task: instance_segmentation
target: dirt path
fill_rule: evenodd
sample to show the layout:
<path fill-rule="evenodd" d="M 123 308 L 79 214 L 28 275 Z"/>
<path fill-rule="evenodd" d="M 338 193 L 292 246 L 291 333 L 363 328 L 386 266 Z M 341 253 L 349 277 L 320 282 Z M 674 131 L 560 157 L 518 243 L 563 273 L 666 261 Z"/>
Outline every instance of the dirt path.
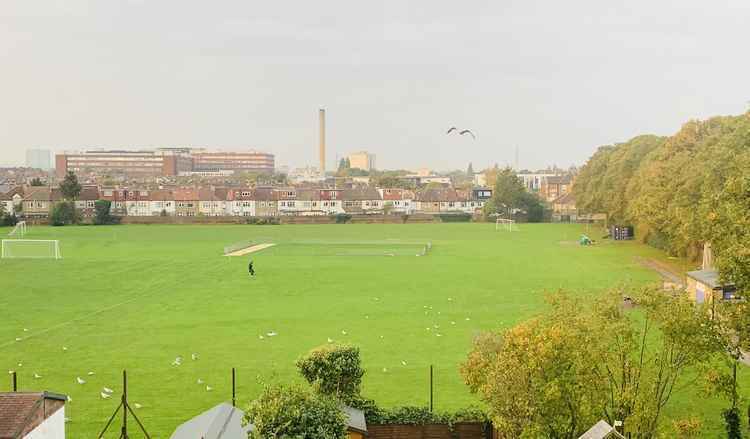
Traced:
<path fill-rule="evenodd" d="M 684 288 L 684 275 L 674 270 L 673 268 L 662 262 L 654 259 L 649 259 L 640 257 L 636 257 L 636 261 L 640 264 L 655 271 L 661 275 L 663 279 L 680 286 Z"/>
<path fill-rule="evenodd" d="M 257 252 L 275 245 L 274 243 L 268 243 L 266 244 L 261 244 L 249 247 L 232 252 L 225 255 L 226 256 L 241 256 L 255 252 Z"/>

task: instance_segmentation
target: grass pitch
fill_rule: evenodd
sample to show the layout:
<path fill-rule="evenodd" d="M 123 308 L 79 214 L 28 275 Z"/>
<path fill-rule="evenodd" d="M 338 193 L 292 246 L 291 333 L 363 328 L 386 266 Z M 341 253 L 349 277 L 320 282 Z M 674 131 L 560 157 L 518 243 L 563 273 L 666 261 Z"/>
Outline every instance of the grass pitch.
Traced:
<path fill-rule="evenodd" d="M 63 260 L 0 260 L 0 371 L 18 370 L 20 389 L 56 391 L 73 397 L 66 409 L 69 437 L 95 437 L 118 403 L 122 368 L 129 371 L 130 401 L 143 407 L 136 411 L 154 438 L 168 438 L 177 425 L 220 402 L 231 399 L 231 367 L 237 367 L 239 406 L 245 406 L 266 382 L 299 380 L 294 367 L 295 358 L 330 339 L 360 346 L 366 370 L 363 393 L 383 405 L 427 405 L 429 364 L 435 365 L 435 405 L 438 410 L 458 408 L 477 403 L 457 373 L 475 334 L 483 330 L 507 327 L 544 309 L 544 293 L 562 288 L 588 295 L 617 284 L 642 284 L 658 277 L 635 261 L 635 256 L 660 258 L 658 251 L 633 243 L 603 243 L 588 248 L 574 245 L 582 227 L 574 225 L 525 225 L 520 232 L 495 231 L 495 224 L 399 225 L 171 226 L 30 227 L 28 239 L 59 239 Z M 710 427 L 718 429 L 722 401 L 700 400 L 684 390 L 670 414 L 700 415 Z M 224 258 L 222 248 L 241 241 L 273 242 L 278 245 L 244 257 Z M 254 259 L 257 276 L 251 279 L 246 271 L 247 259 Z M 99 395 L 104 386 L 114 389 L 114 397 L 105 400 Z M 433 248 L 424 256 L 416 257 L 429 241 Z M 0 391 L 8 389 L 10 380 L 0 379 Z M 171 364 L 178 355 L 184 358 L 181 366 Z M 77 385 L 76 376 L 88 381 Z"/>

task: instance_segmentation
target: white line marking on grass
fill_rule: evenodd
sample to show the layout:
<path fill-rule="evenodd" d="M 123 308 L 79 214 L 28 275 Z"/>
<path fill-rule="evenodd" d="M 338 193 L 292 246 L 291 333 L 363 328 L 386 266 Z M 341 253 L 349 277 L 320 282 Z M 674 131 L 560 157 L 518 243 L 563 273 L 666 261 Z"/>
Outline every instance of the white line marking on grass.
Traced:
<path fill-rule="evenodd" d="M 275 245 L 274 243 L 267 243 L 265 244 L 260 244 L 243 249 L 232 252 L 225 255 L 226 256 L 242 256 L 251 253 L 256 252 Z"/>

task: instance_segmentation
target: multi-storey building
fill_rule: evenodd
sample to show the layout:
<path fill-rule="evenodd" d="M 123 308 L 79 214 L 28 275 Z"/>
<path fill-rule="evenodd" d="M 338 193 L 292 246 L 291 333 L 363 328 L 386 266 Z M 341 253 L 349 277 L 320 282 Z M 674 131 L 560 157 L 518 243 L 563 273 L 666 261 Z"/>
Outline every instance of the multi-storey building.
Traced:
<path fill-rule="evenodd" d="M 56 175 L 61 178 L 68 172 L 73 172 L 77 174 L 90 174 L 124 175 L 138 177 L 174 176 L 186 171 L 191 171 L 193 164 L 191 156 L 182 149 L 164 149 L 160 150 L 127 151 L 123 150 L 91 150 L 80 152 L 72 152 L 57 154 L 55 161 Z"/>
<path fill-rule="evenodd" d="M 356 168 L 368 171 L 376 169 L 375 160 L 376 156 L 365 151 L 359 151 L 361 152 L 356 152 L 348 156 L 349 164 L 351 168 Z"/>
<path fill-rule="evenodd" d="M 193 161 L 193 171 L 204 172 L 216 172 L 229 170 L 237 172 L 242 172 L 242 171 L 273 174 L 275 167 L 275 159 L 273 154 L 254 151 L 236 152 L 216 152 L 196 151 L 192 153 Z"/>

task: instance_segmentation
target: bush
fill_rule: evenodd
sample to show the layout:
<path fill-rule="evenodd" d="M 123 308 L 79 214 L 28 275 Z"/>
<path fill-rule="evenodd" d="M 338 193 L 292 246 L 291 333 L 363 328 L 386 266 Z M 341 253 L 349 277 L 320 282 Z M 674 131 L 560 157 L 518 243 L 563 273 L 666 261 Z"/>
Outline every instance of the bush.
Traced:
<path fill-rule="evenodd" d="M 344 224 L 350 221 L 353 215 L 340 213 L 335 215 L 335 222 L 338 224 Z"/>
<path fill-rule="evenodd" d="M 453 214 L 439 214 L 437 215 L 442 222 L 470 222 L 472 219 L 472 215 L 468 213 L 457 213 Z"/>
<path fill-rule="evenodd" d="M 110 213 L 111 202 L 107 200 L 97 200 L 95 203 L 95 214 L 93 220 L 93 224 L 98 225 L 119 224 L 119 218 L 112 217 Z"/>
<path fill-rule="evenodd" d="M 76 210 L 73 202 L 62 201 L 55 204 L 50 214 L 50 224 L 54 226 L 61 226 L 71 224 L 77 224 L 80 220 L 80 215 Z"/>
<path fill-rule="evenodd" d="M 387 424 L 414 425 L 439 424 L 447 424 L 451 426 L 457 423 L 464 422 L 488 422 L 488 417 L 484 411 L 478 408 L 472 407 L 467 408 L 454 412 L 430 412 L 428 407 L 406 406 L 398 407 L 387 409 L 372 408 L 368 407 L 363 408 L 351 406 L 365 411 L 366 422 L 369 424 Z"/>
<path fill-rule="evenodd" d="M 0 226 L 4 226 L 11 227 L 16 225 L 18 221 L 18 219 L 15 214 L 16 213 L 12 213 L 10 214 L 6 214 L 0 215 Z"/>
<path fill-rule="evenodd" d="M 279 225 L 281 221 L 277 218 L 272 218 L 274 217 L 269 218 L 255 217 L 248 217 L 245 221 L 246 224 L 255 225 Z"/>
<path fill-rule="evenodd" d="M 353 346 L 329 344 L 313 349 L 305 356 L 297 360 L 296 365 L 301 375 L 322 394 L 334 396 L 344 401 L 349 401 L 359 397 L 361 382 L 364 372 L 362 368 L 358 348 Z"/>
<path fill-rule="evenodd" d="M 249 405 L 244 419 L 245 423 L 253 423 L 254 429 L 249 437 L 254 439 L 277 438 L 334 439 L 343 439 L 347 437 L 347 420 L 335 398 L 314 394 L 308 390 L 298 387 L 271 386 L 266 387 L 260 396 Z"/>

